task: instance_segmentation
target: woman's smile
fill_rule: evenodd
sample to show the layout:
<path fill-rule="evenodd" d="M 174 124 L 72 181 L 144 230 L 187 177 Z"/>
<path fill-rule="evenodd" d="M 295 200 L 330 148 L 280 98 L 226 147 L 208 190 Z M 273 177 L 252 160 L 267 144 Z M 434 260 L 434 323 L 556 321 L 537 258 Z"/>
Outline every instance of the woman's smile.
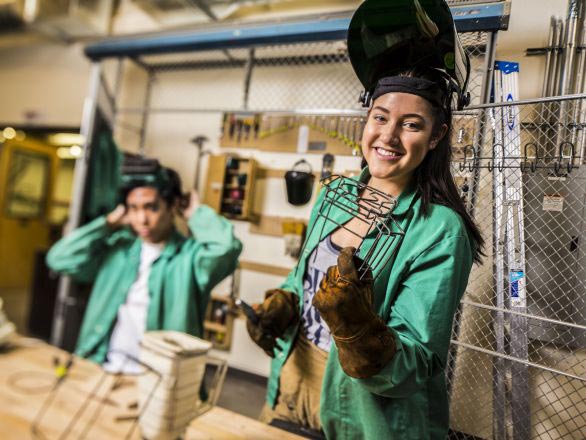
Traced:
<path fill-rule="evenodd" d="M 381 147 L 373 147 L 379 160 L 394 162 L 398 161 L 404 154 L 395 150 L 392 150 Z"/>

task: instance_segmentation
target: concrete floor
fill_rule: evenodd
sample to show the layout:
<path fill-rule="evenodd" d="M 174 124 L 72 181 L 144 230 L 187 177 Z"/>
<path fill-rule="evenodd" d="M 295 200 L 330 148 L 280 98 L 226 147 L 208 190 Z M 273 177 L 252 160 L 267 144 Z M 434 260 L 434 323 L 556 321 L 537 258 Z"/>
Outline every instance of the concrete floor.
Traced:
<path fill-rule="evenodd" d="M 217 405 L 219 406 L 251 418 L 257 419 L 265 402 L 267 379 L 263 377 L 230 368 L 227 373 L 224 383 Z M 213 371 L 206 371 L 206 383 L 210 383 Z"/>

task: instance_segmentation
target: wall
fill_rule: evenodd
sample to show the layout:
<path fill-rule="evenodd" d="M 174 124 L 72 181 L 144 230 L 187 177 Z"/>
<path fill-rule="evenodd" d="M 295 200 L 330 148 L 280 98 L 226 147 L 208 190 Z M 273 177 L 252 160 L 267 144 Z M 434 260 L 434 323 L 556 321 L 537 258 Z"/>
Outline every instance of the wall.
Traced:
<path fill-rule="evenodd" d="M 518 62 L 520 66 L 520 99 L 528 99 L 541 96 L 543 81 L 543 72 L 545 68 L 545 56 L 525 56 L 526 49 L 533 48 L 546 47 L 548 37 L 550 19 L 551 15 L 566 19 L 568 0 L 513 0 L 509 26 L 509 31 L 499 33 L 497 47 L 497 60 Z"/>
<path fill-rule="evenodd" d="M 14 47 L 0 47 L 0 95 L 2 104 L 0 108 L 0 125 L 4 123 L 22 124 L 29 122 L 45 125 L 64 126 L 79 126 L 81 118 L 81 110 L 88 87 L 89 63 L 83 55 L 83 48 L 82 44 L 64 45 L 57 43 L 43 42 L 34 44 L 18 45 Z M 31 118 L 27 113 L 38 115 Z M 7 36 L 0 36 L 0 40 L 4 38 L 12 38 Z"/>
<path fill-rule="evenodd" d="M 26 121 L 24 112 L 33 111 L 40 114 L 39 122 L 57 125 L 79 125 L 84 98 L 87 91 L 89 64 L 83 55 L 83 44 L 67 45 L 53 42 L 43 41 L 29 36 L 19 38 L 0 34 L 0 95 L 5 105 L 0 106 L 0 123 L 22 123 Z M 509 31 L 500 33 L 498 45 L 498 59 L 521 62 L 521 98 L 536 97 L 540 93 L 544 63 L 543 57 L 524 57 L 525 48 L 544 46 L 547 38 L 549 18 L 552 14 L 562 17 L 566 14 L 567 0 L 513 0 L 511 14 Z M 121 17 L 118 24 L 127 26 L 129 21 Z M 143 17 L 141 22 L 148 21 Z"/>
<path fill-rule="evenodd" d="M 27 121 L 26 113 L 32 111 L 40 115 L 37 121 L 47 125 L 79 125 L 88 79 L 89 63 L 83 56 L 82 44 L 67 45 L 45 42 L 15 47 L 0 46 L 0 95 L 5 105 L 0 106 L 0 122 L 23 123 Z M 189 140 L 196 135 L 206 135 L 210 140 L 205 147 L 215 154 L 219 152 L 218 140 L 221 118 L 221 113 L 176 113 L 152 115 L 149 121 L 146 142 L 146 154 L 160 158 L 166 165 L 176 168 L 183 178 L 185 190 L 193 185 L 197 161 L 196 152 Z M 544 57 L 525 58 L 524 50 L 529 47 L 539 47 L 545 44 L 550 14 L 565 15 L 567 0 L 513 0 L 510 30 L 499 36 L 497 59 L 521 62 L 521 98 L 537 97 L 540 92 Z M 231 103 L 236 107 L 240 107 L 243 79 L 242 73 L 226 71 L 219 72 L 209 71 L 198 74 L 166 74 L 155 86 L 152 105 L 170 105 L 187 108 L 213 106 L 214 102 Z M 294 261 L 284 255 L 284 245 L 281 239 L 251 234 L 246 222 L 234 222 L 237 234 L 245 244 L 242 259 L 292 268 Z M 242 322 L 237 321 L 232 351 L 229 356 L 231 365 L 260 374 L 268 373 L 268 358 L 249 341 Z M 257 203 L 265 214 L 299 217 L 308 217 L 310 205 L 296 209 L 286 203 L 283 182 L 279 179 L 269 179 L 259 184 L 259 193 L 264 195 Z M 242 275 L 241 296 L 249 302 L 260 301 L 265 290 L 278 285 L 282 280 L 278 277 L 245 271 Z M 129 65 L 124 80 L 122 99 L 126 106 L 140 106 L 144 97 L 145 75 L 133 65 Z M 140 123 L 140 115 L 121 117 L 116 137 L 121 147 L 129 151 L 138 151 L 138 139 L 136 128 Z M 250 151 L 246 152 L 268 168 L 288 169 L 298 159 L 297 155 Z M 359 160 L 350 156 L 336 158 L 336 172 L 357 168 Z M 317 82 L 316 72 L 293 79 L 301 84 Z M 308 157 L 315 170 L 321 167 L 321 157 L 317 155 Z M 108 76 L 112 77 L 113 65 L 107 66 Z M 280 78 L 285 78 L 286 72 L 282 72 Z M 205 170 L 205 160 L 201 170 Z"/>
<path fill-rule="evenodd" d="M 203 112 L 202 109 L 223 107 L 236 108 L 241 106 L 243 94 L 243 69 L 218 69 L 201 71 L 169 72 L 158 75 L 153 87 L 151 108 L 196 109 L 188 112 L 155 112 L 149 116 L 144 148 L 147 155 L 160 158 L 164 164 L 178 170 L 182 176 L 185 190 L 193 186 L 197 159 L 196 150 L 189 140 L 202 134 L 209 139 L 204 148 L 212 154 L 233 152 L 241 156 L 253 157 L 262 167 L 272 169 L 290 169 L 301 156 L 296 154 L 237 149 L 232 150 L 220 149 L 219 142 L 222 112 Z M 331 65 L 321 69 L 311 67 L 291 67 L 295 77 L 294 84 L 287 84 L 280 68 L 265 72 L 253 72 L 254 101 L 259 105 L 286 108 L 292 105 L 291 100 L 298 100 L 297 85 L 335 80 L 339 90 L 357 89 L 356 80 L 344 74 L 338 77 L 332 76 Z M 249 222 L 234 221 L 236 235 L 244 244 L 241 260 L 292 269 L 296 261 L 284 254 L 284 239 L 251 233 Z M 308 219 L 312 203 L 297 208 L 287 203 L 284 179 L 271 178 L 257 181 L 255 204 L 257 213 L 270 216 L 282 216 Z M 235 325 L 231 353 L 216 352 L 218 356 L 226 357 L 232 366 L 261 375 L 269 375 L 269 358 L 251 342 L 246 331 L 244 320 L 237 319 Z M 240 275 L 240 296 L 249 303 L 261 302 L 266 290 L 277 287 L 284 281 L 283 277 L 243 270 Z M 123 108 L 140 106 L 144 99 L 143 88 L 146 83 L 146 75 L 128 62 L 124 79 Z M 115 134 L 118 144 L 128 151 L 137 151 L 139 146 L 137 132 L 127 126 L 139 123 L 137 116 L 124 114 L 119 118 L 122 122 Z M 350 155 L 336 157 L 335 172 L 359 169 L 360 159 Z M 322 155 L 308 154 L 306 158 L 315 170 L 321 170 Z M 200 188 L 205 188 L 207 155 L 201 165 Z M 215 293 L 228 293 L 229 281 L 215 289 Z M 272 87 L 266 75 L 275 77 L 280 86 Z"/>

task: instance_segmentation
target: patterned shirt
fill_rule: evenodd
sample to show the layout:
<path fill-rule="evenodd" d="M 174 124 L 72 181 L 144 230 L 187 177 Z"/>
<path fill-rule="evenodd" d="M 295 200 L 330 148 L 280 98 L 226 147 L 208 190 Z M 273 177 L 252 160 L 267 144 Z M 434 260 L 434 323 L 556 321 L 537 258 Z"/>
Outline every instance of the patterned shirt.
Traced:
<path fill-rule="evenodd" d="M 319 288 L 320 283 L 328 268 L 337 264 L 337 259 L 341 249 L 332 243 L 330 236 L 322 240 L 310 256 L 308 260 L 307 268 L 304 279 L 304 291 L 302 321 L 302 326 L 304 334 L 309 340 L 322 350 L 329 352 L 331 345 L 331 335 L 327 324 L 322 320 L 319 311 L 312 304 L 313 297 Z"/>

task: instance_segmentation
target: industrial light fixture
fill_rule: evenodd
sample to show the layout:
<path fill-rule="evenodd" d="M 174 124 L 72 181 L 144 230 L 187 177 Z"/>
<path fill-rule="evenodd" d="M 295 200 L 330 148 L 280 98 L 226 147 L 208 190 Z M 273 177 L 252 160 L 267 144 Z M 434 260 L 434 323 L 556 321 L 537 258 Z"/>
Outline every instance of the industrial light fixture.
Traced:
<path fill-rule="evenodd" d="M 67 160 L 70 159 L 76 159 L 80 157 L 81 157 L 83 151 L 81 147 L 78 145 L 73 145 L 69 147 L 59 147 L 57 150 L 57 156 L 61 159 Z"/>
<path fill-rule="evenodd" d="M 81 134 L 77 133 L 67 133 L 56 133 L 52 134 L 47 137 L 48 142 L 54 145 L 59 146 L 63 146 L 82 145 L 84 142 L 84 138 Z"/>
<path fill-rule="evenodd" d="M 10 127 L 5 127 L 3 131 L 2 132 L 3 137 L 8 140 L 14 139 L 16 136 L 16 131 L 14 128 Z"/>

